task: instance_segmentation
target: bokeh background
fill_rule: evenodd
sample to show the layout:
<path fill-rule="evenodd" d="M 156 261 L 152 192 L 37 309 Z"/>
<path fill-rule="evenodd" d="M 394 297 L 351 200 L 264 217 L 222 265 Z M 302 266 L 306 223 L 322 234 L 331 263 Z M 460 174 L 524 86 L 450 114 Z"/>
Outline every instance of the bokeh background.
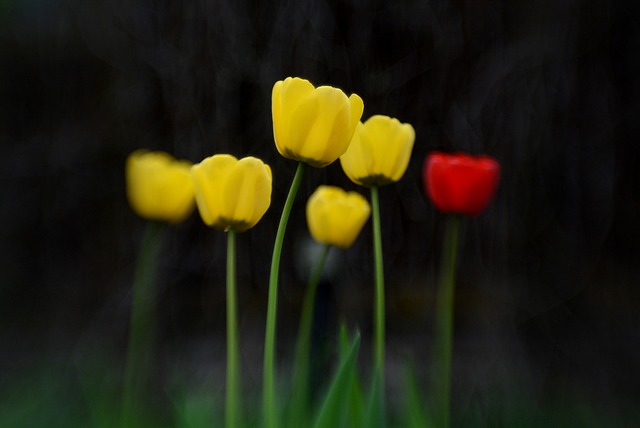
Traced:
<path fill-rule="evenodd" d="M 420 384 L 428 380 L 433 321 L 433 302 L 443 220 L 424 195 L 420 174 L 424 157 L 431 150 L 489 153 L 501 162 L 504 176 L 496 200 L 482 216 L 464 222 L 458 279 L 454 373 L 455 421 L 461 426 L 473 418 L 501 427 L 500 413 L 520 410 L 532 417 L 549 407 L 570 413 L 572 427 L 598 420 L 609 426 L 632 426 L 640 415 L 640 335 L 639 196 L 638 100 L 640 31 L 638 7 L 634 2 L 597 0 L 521 0 L 299 1 L 1 0 L 0 11 L 0 407 L 10 426 L 36 426 L 34 413 L 44 426 L 62 425 L 71 412 L 87 412 L 87 396 L 96 390 L 117 391 L 125 354 L 133 272 L 145 223 L 131 212 L 124 195 L 125 156 L 137 148 L 160 149 L 194 162 L 216 153 L 258 156 L 274 168 L 273 206 L 256 228 L 239 236 L 239 291 L 244 379 L 250 396 L 259 392 L 270 255 L 279 216 L 296 164 L 278 155 L 272 137 L 270 99 L 273 82 L 292 75 L 359 94 L 365 101 L 364 117 L 383 113 L 414 125 L 417 136 L 412 159 L 402 182 L 381 189 L 383 237 L 387 283 L 388 389 L 399 392 L 405 363 L 413 362 Z M 167 229 L 162 251 L 154 367 L 159 400 L 187 384 L 194 390 L 220 395 L 224 377 L 224 233 L 206 228 L 195 213 L 186 223 Z M 363 333 L 361 365 L 365 371 L 369 360 L 372 284 L 371 238 L 368 227 L 351 250 L 335 253 L 322 286 L 316 332 L 319 374 L 332 365 L 332 341 L 339 321 Z M 280 295 L 278 345 L 282 377 L 286 377 L 306 277 L 305 256 L 310 250 L 303 209 L 307 197 L 322 182 L 356 190 L 335 163 L 323 169 L 309 169 L 295 205 L 285 243 Z"/>

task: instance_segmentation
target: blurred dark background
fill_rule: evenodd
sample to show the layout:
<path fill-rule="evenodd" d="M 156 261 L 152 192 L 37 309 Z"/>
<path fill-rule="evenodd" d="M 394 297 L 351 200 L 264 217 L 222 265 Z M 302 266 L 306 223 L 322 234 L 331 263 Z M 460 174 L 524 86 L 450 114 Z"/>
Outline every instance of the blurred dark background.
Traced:
<path fill-rule="evenodd" d="M 296 165 L 278 154 L 273 143 L 270 102 L 272 84 L 291 75 L 359 94 L 366 104 L 363 118 L 384 113 L 414 125 L 417 137 L 411 162 L 402 181 L 381 189 L 383 233 L 387 284 L 388 388 L 399 388 L 403 363 L 413 360 L 421 383 L 428 377 L 435 283 L 443 222 L 422 192 L 421 162 L 430 150 L 485 152 L 501 161 L 504 176 L 496 200 L 483 215 L 465 222 L 458 275 L 454 387 L 457 419 L 489 411 L 493 399 L 505 403 L 523 396 L 535 406 L 579 402 L 616 421 L 640 400 L 640 367 L 639 194 L 639 16 L 636 2 L 596 0 L 544 1 L 457 0 L 367 1 L 290 1 L 2 0 L 0 8 L 0 399 L 16 404 L 15 383 L 63 372 L 68 380 L 80 378 L 83 368 L 98 360 L 110 368 L 99 382 L 117 381 L 125 354 L 131 285 L 144 222 L 130 211 L 124 193 L 123 160 L 136 148 L 160 149 L 194 162 L 216 153 L 258 156 L 274 168 L 273 205 L 260 224 L 239 238 L 239 283 L 244 381 L 259 392 L 270 254 L 281 209 Z M 195 213 L 186 223 L 167 229 L 162 249 L 155 368 L 162 386 L 189 381 L 194 385 L 221 385 L 224 378 L 224 233 L 206 228 Z M 371 238 L 368 226 L 352 250 L 337 253 L 321 292 L 317 337 L 333 338 L 339 320 L 363 331 L 362 365 L 368 362 L 372 288 Z M 309 194 L 322 182 L 366 192 L 348 181 L 337 163 L 322 169 L 309 169 L 295 205 L 287 235 L 281 277 L 278 342 L 282 373 L 286 377 L 306 275 L 300 259 L 308 240 L 303 207 Z"/>

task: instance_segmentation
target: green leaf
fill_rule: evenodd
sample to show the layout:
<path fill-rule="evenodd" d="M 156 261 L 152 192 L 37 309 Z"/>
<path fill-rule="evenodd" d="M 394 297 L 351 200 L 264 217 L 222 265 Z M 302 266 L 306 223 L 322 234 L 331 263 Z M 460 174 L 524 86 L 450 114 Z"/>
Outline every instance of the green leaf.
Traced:
<path fill-rule="evenodd" d="M 352 377 L 352 385 L 348 400 L 349 427 L 357 426 L 362 423 L 365 411 L 364 396 L 360 380 L 358 375 L 357 370 L 353 370 Z M 346 326 L 342 323 L 339 329 L 339 349 L 340 361 L 344 361 L 348 357 L 350 346 L 347 330 Z"/>
<path fill-rule="evenodd" d="M 374 372 L 365 416 L 363 428 L 385 428 L 385 422 L 384 424 L 385 417 L 383 393 L 380 371 L 374 369 Z"/>
<path fill-rule="evenodd" d="M 220 401 L 221 397 L 204 391 L 192 392 L 183 391 L 173 394 L 172 398 L 174 410 L 174 426 L 177 428 L 213 428 L 222 426 L 223 415 L 216 411 L 216 403 Z"/>
<path fill-rule="evenodd" d="M 405 414 L 407 419 L 404 425 L 409 428 L 428 428 L 434 426 L 429 420 L 425 411 L 425 404 L 420 395 L 414 373 L 412 369 L 407 369 L 405 373 L 405 392 L 406 402 Z"/>
<path fill-rule="evenodd" d="M 362 423 L 365 413 L 365 402 L 363 390 L 357 371 L 354 370 L 353 375 L 352 386 L 349 401 L 349 427 L 357 427 Z"/>
<path fill-rule="evenodd" d="M 346 358 L 342 359 L 340 366 L 333 378 L 329 389 L 323 401 L 323 404 L 315 421 L 314 428 L 333 428 L 346 426 L 349 407 L 348 400 L 352 388 L 356 363 L 356 359 L 360 342 L 360 336 L 358 332 L 352 342 Z"/>

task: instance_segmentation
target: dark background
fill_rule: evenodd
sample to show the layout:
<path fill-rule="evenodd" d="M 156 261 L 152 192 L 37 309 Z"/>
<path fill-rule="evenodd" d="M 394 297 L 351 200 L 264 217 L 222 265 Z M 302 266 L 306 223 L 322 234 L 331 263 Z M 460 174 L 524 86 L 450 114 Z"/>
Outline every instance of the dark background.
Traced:
<path fill-rule="evenodd" d="M 127 154 L 138 148 L 160 149 L 194 162 L 216 153 L 259 156 L 274 169 L 273 205 L 261 222 L 239 238 L 239 283 L 244 381 L 259 392 L 270 254 L 279 216 L 296 164 L 278 155 L 272 137 L 270 99 L 274 82 L 295 75 L 361 95 L 365 104 L 363 120 L 374 114 L 387 114 L 414 125 L 417 137 L 409 168 L 401 182 L 381 188 L 383 236 L 387 284 L 388 388 L 399 388 L 403 363 L 415 361 L 420 382 L 427 378 L 433 322 L 433 300 L 443 220 L 423 194 L 421 179 L 422 160 L 430 150 L 485 152 L 501 161 L 504 176 L 495 201 L 483 215 L 465 222 L 458 275 L 454 386 L 457 419 L 488 411 L 493 401 L 528 400 L 532 406 L 578 402 L 614 420 L 640 399 L 639 230 L 638 99 L 640 24 L 634 2 L 595 0 L 552 1 L 446 0 L 402 1 L 230 1 L 0 0 L 0 398 L 14 403 L 16 383 L 38 384 L 42 372 L 62 373 L 65 379 L 76 379 L 84 366 L 100 361 L 113 369 L 108 378 L 117 379 L 125 355 L 130 292 L 137 253 L 145 223 L 131 212 L 125 199 L 123 166 Z M 206 228 L 195 213 L 186 223 L 167 229 L 161 257 L 155 369 L 161 385 L 190 381 L 195 385 L 221 385 L 224 378 L 224 233 Z M 369 226 L 352 249 L 338 253 L 322 289 L 318 336 L 332 338 L 339 320 L 363 332 L 362 367 L 369 360 L 372 278 Z M 337 163 L 322 169 L 309 169 L 295 205 L 285 243 L 281 277 L 278 341 L 282 375 L 286 377 L 305 280 L 299 257 L 307 237 L 303 208 L 307 197 L 322 182 L 353 189 Z"/>

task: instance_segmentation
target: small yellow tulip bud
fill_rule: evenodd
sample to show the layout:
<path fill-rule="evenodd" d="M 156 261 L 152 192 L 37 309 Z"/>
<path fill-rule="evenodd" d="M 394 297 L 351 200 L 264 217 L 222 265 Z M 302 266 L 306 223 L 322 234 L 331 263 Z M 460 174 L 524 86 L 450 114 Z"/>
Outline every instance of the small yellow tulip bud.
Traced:
<path fill-rule="evenodd" d="M 272 175 L 270 167 L 257 158 L 253 157 L 246 157 L 239 160 L 230 155 L 222 154 L 209 157 L 192 167 L 191 172 L 195 190 L 196 200 L 199 212 L 205 224 L 212 227 L 228 230 L 233 229 L 239 233 L 255 226 L 270 206 L 272 186 Z"/>
<path fill-rule="evenodd" d="M 398 181 L 404 175 L 410 159 L 415 139 L 415 130 L 410 124 L 402 124 L 397 119 L 375 114 L 364 123 L 359 123 L 357 127 L 350 145 L 348 149 L 340 158 L 341 165 L 345 173 L 354 183 L 366 186 L 378 186 Z"/>
<path fill-rule="evenodd" d="M 190 175 L 191 162 L 177 160 L 167 153 L 142 150 L 137 150 L 128 156 L 125 168 L 126 190 L 128 200 L 135 213 L 146 219 L 178 223 L 184 221 L 192 212 L 195 206 L 193 186 Z"/>
<path fill-rule="evenodd" d="M 335 161 L 347 150 L 357 124 L 362 116 L 364 107 L 362 99 L 354 93 L 349 98 L 342 90 L 328 86 L 321 86 L 316 88 L 307 80 L 289 77 L 282 81 L 275 82 L 272 93 L 272 114 L 275 144 L 280 154 L 287 158 L 304 162 L 316 167 L 323 167 Z"/>
<path fill-rule="evenodd" d="M 318 187 L 309 199 L 306 208 L 306 215 L 309 230 L 312 236 L 317 242 L 345 249 L 352 245 L 369 217 L 371 210 L 368 201 L 357 192 L 347 192 L 338 187 L 322 185 Z"/>

